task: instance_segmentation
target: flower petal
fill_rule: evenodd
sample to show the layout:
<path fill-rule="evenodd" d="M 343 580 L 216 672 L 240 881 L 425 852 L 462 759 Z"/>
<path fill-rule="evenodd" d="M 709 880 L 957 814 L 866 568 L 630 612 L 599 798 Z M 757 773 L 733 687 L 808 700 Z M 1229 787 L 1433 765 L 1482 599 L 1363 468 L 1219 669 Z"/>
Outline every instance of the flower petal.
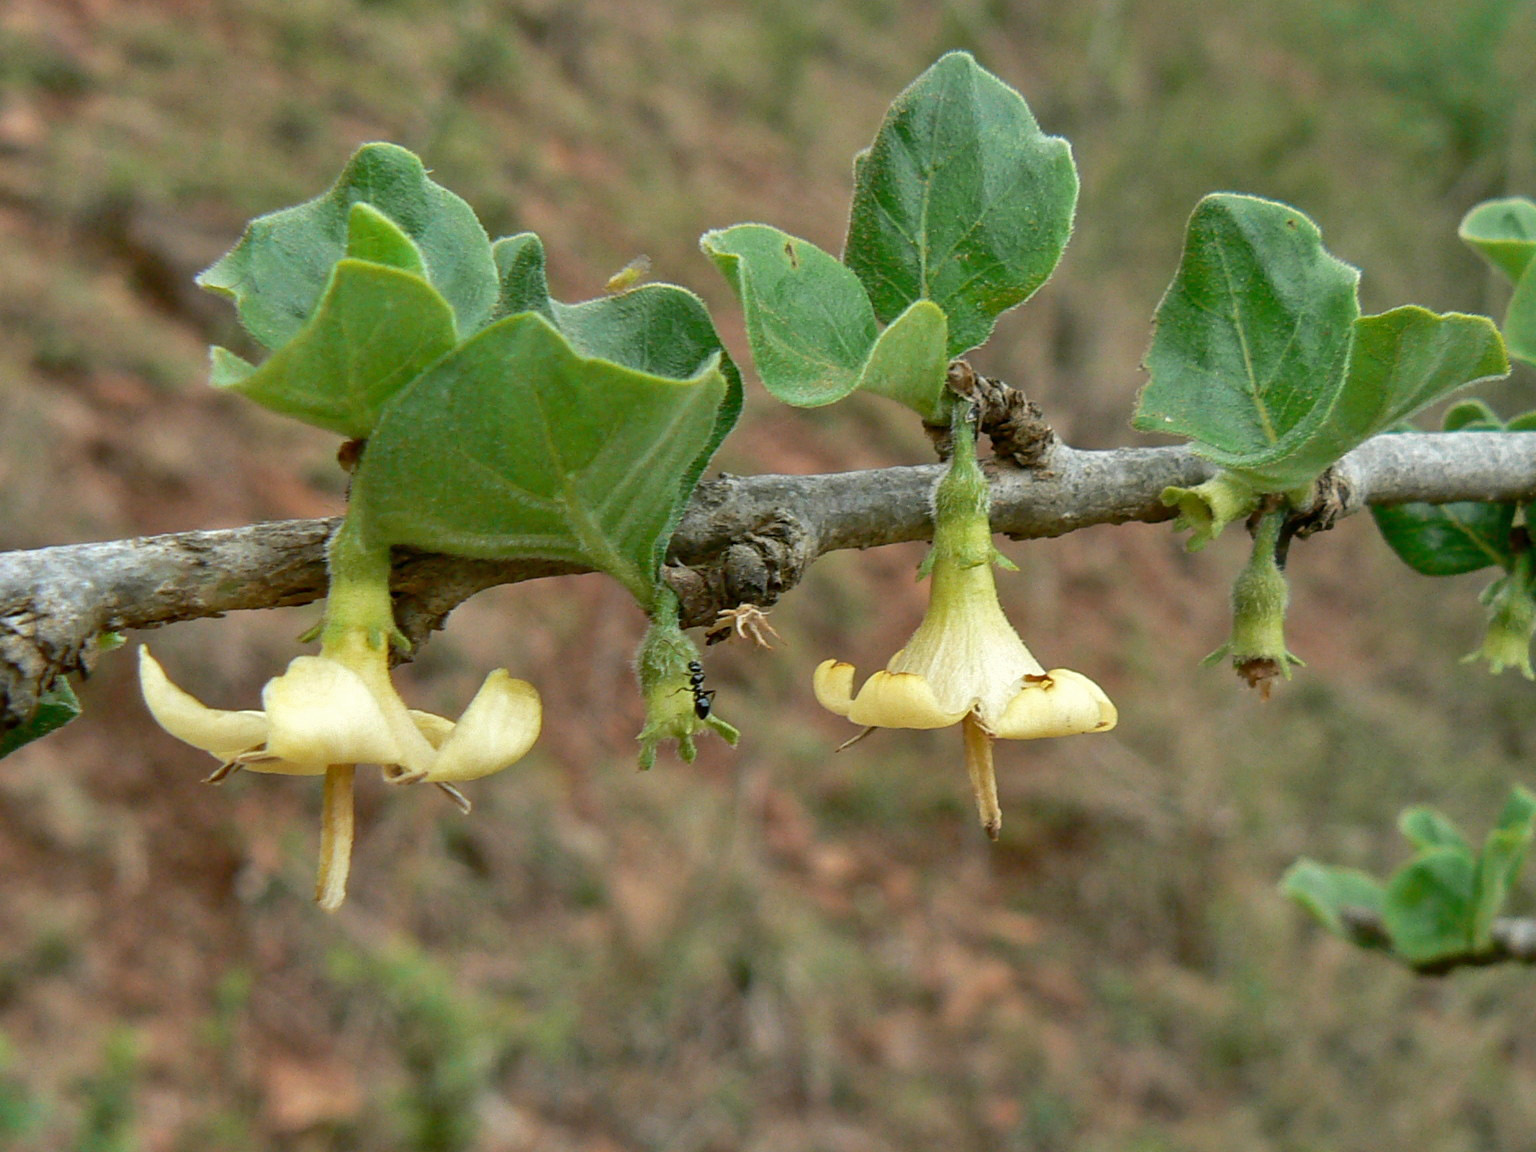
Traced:
<path fill-rule="evenodd" d="M 157 723 L 172 736 L 226 762 L 263 744 L 267 739 L 268 723 L 264 713 L 257 711 L 231 711 L 209 708 L 170 681 L 160 664 L 153 658 L 147 646 L 141 646 L 138 654 L 141 688 L 146 704 Z"/>
<path fill-rule="evenodd" d="M 301 656 L 292 660 L 285 674 L 268 682 L 262 693 L 270 726 L 267 749 L 271 756 L 291 763 L 288 769 L 265 767 L 258 761 L 245 766 L 258 771 L 292 771 L 294 766 L 323 769 L 330 764 L 397 763 L 401 754 L 378 703 L 361 677 L 336 661 L 321 657 Z"/>
<path fill-rule="evenodd" d="M 940 704 L 928 680 L 919 674 L 880 671 L 872 675 L 859 692 L 847 714 L 849 721 L 867 727 L 929 729 L 950 726 L 960 721 L 970 710 L 968 706 L 958 710 L 946 710 Z"/>
<path fill-rule="evenodd" d="M 821 663 L 813 672 L 813 691 L 818 702 L 826 709 L 840 716 L 847 716 L 852 705 L 852 689 L 855 667 L 848 663 L 830 659 Z"/>
<path fill-rule="evenodd" d="M 982 717 L 995 736 L 1011 739 L 1029 739 L 1078 734 L 1108 730 L 1117 724 L 1117 710 L 1099 686 L 1086 676 L 1068 669 L 1050 670 L 1045 680 L 1026 682 L 998 719 Z"/>
<path fill-rule="evenodd" d="M 539 694 L 531 684 L 513 678 L 502 668 L 489 674 L 482 686 L 444 742 L 424 778 L 430 782 L 441 783 L 477 779 L 502 770 L 523 757 L 532 746 L 540 733 L 542 712 Z"/>
<path fill-rule="evenodd" d="M 440 749 L 450 736 L 455 726 L 454 722 L 435 714 L 409 708 L 408 714 L 417 729 L 434 749 Z"/>

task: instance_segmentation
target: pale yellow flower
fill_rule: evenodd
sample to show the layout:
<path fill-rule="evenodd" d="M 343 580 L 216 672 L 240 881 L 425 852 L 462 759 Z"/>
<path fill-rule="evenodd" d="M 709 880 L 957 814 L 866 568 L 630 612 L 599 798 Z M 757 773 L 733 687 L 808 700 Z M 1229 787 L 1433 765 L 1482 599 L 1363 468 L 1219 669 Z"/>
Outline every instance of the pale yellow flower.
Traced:
<path fill-rule="evenodd" d="M 360 640 L 319 656 L 300 656 L 263 688 L 263 711 L 211 709 L 173 683 L 145 646 L 140 648 L 140 678 L 145 701 L 157 723 L 171 735 L 213 756 L 221 765 L 208 778 L 216 782 L 236 770 L 327 777 L 319 901 L 327 910 L 339 906 L 344 894 L 352 826 L 351 771 L 359 763 L 379 764 L 393 783 L 430 782 L 441 786 L 468 808 L 453 784 L 497 773 L 523 757 L 537 739 L 541 724 L 541 703 L 536 689 L 501 670 L 492 671 L 457 723 L 437 715 L 408 709 L 392 687 L 385 651 Z"/>
<path fill-rule="evenodd" d="M 1088 677 L 1068 669 L 1045 670 L 1028 650 L 1000 608 L 989 562 L 965 568 L 941 558 L 935 560 L 929 611 L 907 645 L 892 657 L 885 670 L 874 673 L 855 694 L 855 666 L 834 659 L 823 662 L 813 673 L 813 691 L 823 707 L 864 727 L 931 729 L 960 723 L 964 730 L 967 763 L 983 825 L 995 839 L 1001 824 L 992 760 L 992 739 L 1030 739 L 1107 731 L 1117 723 L 1117 710 L 1102 689 Z"/>
<path fill-rule="evenodd" d="M 1069 669 L 1045 670 L 1024 644 L 1000 608 L 992 571 L 993 562 L 1003 562 L 992 545 L 988 516 L 989 492 L 974 456 L 974 434 L 957 423 L 955 458 L 935 494 L 935 541 L 927 563 L 931 580 L 930 603 L 924 619 L 905 647 L 854 693 L 855 666 L 834 659 L 823 662 L 813 673 L 813 692 L 824 707 L 869 730 L 876 727 L 926 729 L 962 724 L 967 762 L 983 826 L 995 838 L 1001 826 L 992 757 L 993 739 L 1029 739 L 1107 731 L 1117 724 L 1117 710 L 1104 692 L 1090 678 Z"/>

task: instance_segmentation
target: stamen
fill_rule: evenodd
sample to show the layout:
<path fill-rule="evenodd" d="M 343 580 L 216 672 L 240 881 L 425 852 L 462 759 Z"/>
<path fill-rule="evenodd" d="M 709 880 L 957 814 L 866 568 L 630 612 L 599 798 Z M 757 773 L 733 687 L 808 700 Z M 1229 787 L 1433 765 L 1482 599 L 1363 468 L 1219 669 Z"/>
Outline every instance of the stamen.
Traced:
<path fill-rule="evenodd" d="M 860 732 L 834 749 L 834 752 L 840 752 L 862 740 L 875 730 L 875 726 L 871 726 L 865 728 Z"/>
<path fill-rule="evenodd" d="M 450 783 L 438 781 L 434 785 L 448 796 L 464 815 L 469 815 L 473 809 L 470 801 L 463 793 Z"/>
<path fill-rule="evenodd" d="M 222 764 L 200 782 L 217 785 L 244 766 L 239 760 L 232 760 Z"/>

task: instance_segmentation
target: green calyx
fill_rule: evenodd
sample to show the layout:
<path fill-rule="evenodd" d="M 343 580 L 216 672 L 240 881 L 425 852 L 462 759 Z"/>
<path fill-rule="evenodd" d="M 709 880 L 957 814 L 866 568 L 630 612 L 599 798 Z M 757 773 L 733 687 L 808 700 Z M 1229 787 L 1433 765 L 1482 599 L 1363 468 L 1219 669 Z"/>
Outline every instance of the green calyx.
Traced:
<path fill-rule="evenodd" d="M 1487 661 L 1490 673 L 1497 674 L 1508 668 L 1517 668 L 1526 679 L 1536 679 L 1530 653 L 1532 635 L 1536 632 L 1536 553 L 1527 548 L 1517 553 L 1511 570 L 1486 588 L 1481 598 L 1488 611 L 1488 622 L 1483 642 L 1478 650 L 1463 658 L 1464 663 L 1481 659 Z"/>
<path fill-rule="evenodd" d="M 676 740 L 678 756 L 686 763 L 693 763 L 697 753 L 694 737 L 706 731 L 715 733 L 733 747 L 738 743 L 740 731 L 711 712 L 712 696 L 703 696 L 691 665 L 698 665 L 700 654 L 696 645 L 689 639 L 678 624 L 676 596 L 662 584 L 657 607 L 637 653 L 637 673 L 646 709 L 645 723 L 637 738 L 640 744 L 638 767 L 644 772 L 654 765 L 658 744 L 666 740 Z"/>
<path fill-rule="evenodd" d="M 1011 570 L 1017 567 L 993 546 L 989 514 L 991 500 L 990 485 L 977 460 L 976 449 L 977 434 L 973 408 L 967 401 L 952 404 L 950 416 L 952 453 L 948 468 L 934 490 L 934 531 L 932 547 L 919 568 L 919 579 L 931 574 L 937 564 L 966 569 L 991 564 Z M 937 598 L 941 591 L 936 583 L 934 593 Z"/>
<path fill-rule="evenodd" d="M 377 652 L 391 646 L 404 651 L 412 646 L 396 625 L 390 591 L 391 560 L 389 545 L 371 545 L 365 541 L 353 517 L 348 516 L 332 538 L 327 548 L 328 588 L 324 617 L 316 632 L 321 642 L 323 656 L 349 650 L 360 644 Z"/>
<path fill-rule="evenodd" d="M 1200 551 L 1218 536 L 1228 524 L 1246 517 L 1257 507 L 1260 496 L 1258 491 L 1236 474 L 1222 470 L 1210 479 L 1193 488 L 1166 487 L 1159 496 L 1165 506 L 1177 509 L 1178 513 L 1173 526 L 1175 531 L 1191 530 L 1192 534 L 1186 546 L 1189 552 Z"/>
<path fill-rule="evenodd" d="M 1290 679 L 1290 666 L 1304 663 L 1287 650 L 1284 638 L 1284 621 L 1288 600 L 1288 585 L 1277 561 L 1276 552 L 1286 513 L 1283 507 L 1264 513 L 1256 529 L 1251 559 L 1234 584 L 1232 595 L 1233 625 L 1230 640 L 1205 659 L 1204 663 L 1211 664 L 1228 658 L 1237 674 L 1267 698 L 1275 678 Z"/>

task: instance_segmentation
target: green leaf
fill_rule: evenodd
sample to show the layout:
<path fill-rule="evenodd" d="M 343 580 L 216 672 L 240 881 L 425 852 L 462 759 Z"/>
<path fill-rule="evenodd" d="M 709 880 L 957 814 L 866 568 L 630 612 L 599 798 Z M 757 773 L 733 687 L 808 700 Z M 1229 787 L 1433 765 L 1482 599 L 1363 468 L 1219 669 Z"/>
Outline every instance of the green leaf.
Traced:
<path fill-rule="evenodd" d="M 1527 362 L 1536 363 L 1536 276 L 1532 276 L 1532 256 L 1536 254 L 1536 203 L 1524 198 L 1510 198 L 1485 202 L 1473 208 L 1464 218 L 1458 234 L 1515 285 L 1502 326 L 1510 355 Z"/>
<path fill-rule="evenodd" d="M 673 284 L 647 284 L 623 293 L 572 305 L 563 304 L 550 298 L 542 241 L 532 232 L 499 239 L 492 247 L 502 286 L 496 311 L 498 318 L 523 312 L 535 312 L 551 322 L 581 355 L 606 359 L 635 370 L 678 379 L 690 379 L 716 361 L 728 390 L 717 410 L 712 434 L 679 480 L 679 497 L 672 520 L 658 536 L 653 566 L 659 568 L 675 524 L 713 454 L 739 418 L 744 398 L 740 375 L 720 341 L 706 306 L 696 295 Z"/>
<path fill-rule="evenodd" d="M 942 420 L 948 362 L 946 318 L 942 310 L 930 301 L 917 301 L 881 332 L 861 282 L 849 269 L 815 245 L 765 225 L 744 224 L 706 234 L 700 245 L 730 282 L 741 301 L 754 363 L 765 386 L 777 399 L 796 406 L 813 407 L 831 403 L 860 388 L 902 402 L 932 423 Z"/>
<path fill-rule="evenodd" d="M 708 361 L 723 351 L 705 305 L 694 293 L 673 284 L 651 283 L 614 295 L 575 304 L 551 303 L 554 325 L 578 352 L 585 356 L 602 358 L 641 372 L 682 379 L 696 375 Z"/>
<path fill-rule="evenodd" d="M 1503 428 L 1503 424 L 1490 406 L 1480 398 L 1475 397 L 1457 402 L 1448 407 L 1442 420 L 1442 430 L 1447 431 L 1474 430 L 1498 430 Z M 1415 430 L 1410 426 L 1406 426 L 1403 431 Z"/>
<path fill-rule="evenodd" d="M 741 302 L 754 365 L 766 388 L 781 401 L 800 407 L 821 406 L 841 399 L 857 387 L 861 373 L 879 334 L 875 314 L 859 277 L 838 260 L 815 245 L 763 224 L 743 224 L 704 234 L 699 244 L 731 284 Z"/>
<path fill-rule="evenodd" d="M 1385 942 L 1362 939 L 1360 932 L 1351 925 L 1350 914 L 1351 910 L 1366 913 L 1371 919 L 1380 920 L 1385 904 L 1385 892 L 1380 883 L 1368 874 L 1355 869 L 1323 865 L 1305 858 L 1292 865 L 1281 879 L 1281 891 L 1304 907 L 1331 932 L 1347 940 L 1379 947 Z"/>
<path fill-rule="evenodd" d="M 472 333 L 486 323 L 497 300 L 498 281 L 488 238 L 467 203 L 429 179 L 420 159 L 402 147 L 378 143 L 365 145 L 353 155 L 334 187 L 317 199 L 253 219 L 237 246 L 196 279 L 200 286 L 232 299 L 248 332 L 267 348 L 277 349 L 301 332 L 329 282 L 333 265 L 347 254 L 352 205 L 364 201 L 399 227 L 417 249 L 428 281 L 452 307 L 460 335 Z"/>
<path fill-rule="evenodd" d="M 1371 507 L 1372 516 L 1384 539 L 1403 562 L 1422 574 L 1433 576 L 1459 575 L 1495 565 L 1509 569 L 1514 559 L 1511 535 L 1518 507 L 1515 503 L 1461 502 L 1439 505 L 1415 502 L 1401 505 Z M 1474 398 L 1454 404 L 1443 417 L 1444 431 L 1504 431 L 1505 425 L 1484 401 Z"/>
<path fill-rule="evenodd" d="M 1442 847 L 1424 851 L 1395 874 L 1387 886 L 1383 918 L 1396 953 L 1411 964 L 1424 964 L 1472 950 L 1477 887 L 1477 862 L 1467 848 Z"/>
<path fill-rule="evenodd" d="M 1042 132 L 1023 98 L 962 51 L 944 55 L 893 102 L 870 148 L 855 160 L 855 188 L 843 260 L 860 278 L 881 322 L 890 323 L 920 298 L 933 300 L 948 319 L 948 355 L 955 356 L 986 341 L 999 314 L 1030 297 L 1052 274 L 1069 239 L 1079 186 L 1068 142 Z"/>
<path fill-rule="evenodd" d="M 1282 459 L 1322 423 L 1335 402 L 1348 361 L 1353 324 L 1358 315 L 1357 271 L 1326 253 L 1314 222 L 1285 205 L 1252 197 L 1223 194 L 1203 198 L 1190 219 L 1181 264 L 1156 313 L 1154 336 L 1145 362 L 1150 377 L 1141 394 L 1133 425 L 1140 430 L 1186 436 L 1196 442 L 1196 452 L 1218 464 L 1236 470 Z"/>
<path fill-rule="evenodd" d="M 7 756 L 21 747 L 51 733 L 81 715 L 81 706 L 66 679 L 59 677 L 50 688 L 39 695 L 37 708 L 26 722 L 0 735 L 0 758 Z"/>
<path fill-rule="evenodd" d="M 860 373 L 858 388 L 899 401 L 914 410 L 929 424 L 941 424 L 946 420 L 948 355 L 946 316 L 932 301 L 919 300 L 882 331 Z"/>
<path fill-rule="evenodd" d="M 1417 849 L 1424 850 L 1436 848 L 1456 848 L 1470 852 L 1472 847 L 1451 821 L 1440 813 L 1428 807 L 1419 806 L 1407 809 L 1400 814 L 1398 825 L 1400 831 Z"/>
<path fill-rule="evenodd" d="M 1281 458 L 1243 469 L 1270 490 L 1284 491 L 1303 487 L 1348 451 L 1461 387 L 1502 377 L 1510 370 L 1498 329 L 1486 317 L 1455 314 L 1438 315 L 1413 305 L 1356 320 L 1346 375 L 1332 407 L 1304 438 L 1292 437 L 1287 453 Z"/>
<path fill-rule="evenodd" d="M 1513 432 L 1536 431 L 1536 410 L 1532 410 L 1511 419 L 1505 426 L 1505 430 Z"/>
<path fill-rule="evenodd" d="M 348 258 L 335 263 L 329 283 L 311 319 L 294 337 L 255 368 L 224 348 L 213 348 L 212 384 L 235 391 L 277 412 L 352 438 L 368 438 L 386 402 L 455 344 L 454 319 L 448 304 L 425 280 L 406 271 Z"/>
<path fill-rule="evenodd" d="M 497 240 L 492 247 L 500 288 L 493 318 L 499 319 L 525 311 L 538 312 L 553 320 L 545 266 L 545 255 L 541 240 L 535 233 L 529 232 Z"/>
<path fill-rule="evenodd" d="M 1283 205 L 1247 197 L 1223 195 L 1205 198 L 1191 219 L 1183 262 L 1160 307 L 1147 365 L 1151 379 L 1143 391 L 1134 424 L 1138 429 L 1188 435 L 1197 453 L 1243 478 L 1256 492 L 1303 492 L 1323 470 L 1360 443 L 1466 384 L 1507 375 L 1508 363 L 1498 332 L 1486 317 L 1434 313 L 1412 305 L 1360 318 L 1355 297 L 1356 272 L 1327 254 L 1313 222 Z"/>
<path fill-rule="evenodd" d="M 1532 275 L 1532 265 L 1527 265 L 1526 273 L 1517 281 L 1505 313 L 1502 329 L 1510 355 L 1528 363 L 1536 363 L 1536 275 Z"/>
<path fill-rule="evenodd" d="M 553 325 L 537 314 L 523 313 L 496 322 L 437 362 L 389 407 L 376 430 L 354 480 L 352 507 L 370 544 L 404 545 L 478 558 L 535 557 L 595 567 L 617 577 L 647 609 L 654 598 L 666 537 L 687 495 L 684 482 L 719 431 L 718 415 L 730 386 L 713 358 L 688 379 L 670 378 L 579 355 Z"/>
<path fill-rule="evenodd" d="M 1461 222 L 1458 231 L 1460 237 L 1513 283 L 1520 281 L 1536 250 L 1536 203 L 1524 198 L 1509 198 L 1484 202 L 1470 210 Z"/>
<path fill-rule="evenodd" d="M 1474 948 L 1481 950 L 1491 946 L 1491 926 L 1502 910 L 1509 891 L 1524 863 L 1536 825 L 1536 795 L 1518 785 L 1513 788 L 1492 832 L 1487 837 L 1478 865 L 1477 884 L 1477 902 L 1474 923 Z"/>
<path fill-rule="evenodd" d="M 1419 503 L 1371 507 L 1372 516 L 1383 538 L 1402 561 L 1421 574 L 1432 576 L 1459 575 L 1495 565 L 1506 566 L 1510 559 L 1510 536 L 1516 509 L 1514 504 L 1457 502 L 1440 505 Z"/>
<path fill-rule="evenodd" d="M 421 252 L 407 234 L 388 217 L 368 203 L 360 201 L 352 204 L 349 211 L 346 255 L 351 258 L 395 268 L 425 279 L 427 272 Z"/>
<path fill-rule="evenodd" d="M 656 537 L 651 569 L 659 572 L 672 532 L 711 457 L 739 418 L 744 396 L 739 372 L 721 344 L 705 304 L 695 294 L 674 284 L 656 283 L 573 305 L 550 301 L 555 325 L 579 355 L 609 360 L 637 372 L 680 380 L 692 379 L 716 365 L 726 385 L 726 394 L 716 409 L 714 427 L 687 469 L 680 474 L 674 513 Z"/>

